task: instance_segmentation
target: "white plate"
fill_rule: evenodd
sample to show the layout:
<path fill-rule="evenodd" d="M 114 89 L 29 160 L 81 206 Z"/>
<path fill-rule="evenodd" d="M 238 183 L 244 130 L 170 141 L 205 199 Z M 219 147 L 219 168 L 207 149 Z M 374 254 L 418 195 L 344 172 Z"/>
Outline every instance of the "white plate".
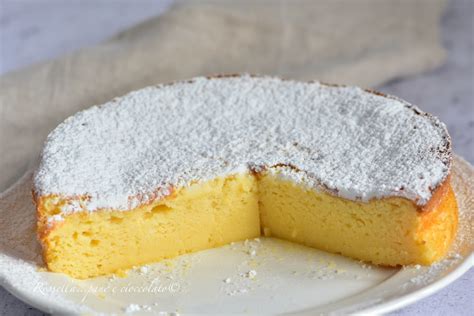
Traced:
<path fill-rule="evenodd" d="M 459 277 L 474 264 L 472 223 L 474 212 L 473 189 L 474 169 L 461 158 L 455 158 L 452 180 L 460 208 L 460 221 L 459 232 L 452 250 L 446 259 L 429 267 L 405 267 L 401 269 L 391 269 L 368 265 L 340 256 L 274 239 L 251 240 L 180 257 L 132 271 L 124 278 L 103 277 L 90 280 L 77 281 L 60 274 L 47 272 L 43 270 L 35 235 L 34 208 L 31 202 L 31 172 L 26 175 L 11 188 L 0 195 L 0 284 L 22 300 L 46 312 L 63 314 L 68 313 L 121 313 L 134 311 L 141 314 L 162 312 L 186 314 L 210 313 L 217 314 L 243 313 L 254 314 L 294 313 L 299 314 L 332 313 L 343 314 L 356 312 L 383 313 L 399 308 L 427 296 L 444 287 Z"/>

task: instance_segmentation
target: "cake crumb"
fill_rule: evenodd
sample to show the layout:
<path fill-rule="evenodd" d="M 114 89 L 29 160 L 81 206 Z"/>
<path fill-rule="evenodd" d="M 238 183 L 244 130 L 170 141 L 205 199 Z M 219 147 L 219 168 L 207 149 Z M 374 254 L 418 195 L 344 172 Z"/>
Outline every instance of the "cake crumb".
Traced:
<path fill-rule="evenodd" d="M 133 313 L 137 312 L 141 310 L 141 307 L 137 304 L 131 304 L 129 305 L 123 309 L 125 313 Z"/>

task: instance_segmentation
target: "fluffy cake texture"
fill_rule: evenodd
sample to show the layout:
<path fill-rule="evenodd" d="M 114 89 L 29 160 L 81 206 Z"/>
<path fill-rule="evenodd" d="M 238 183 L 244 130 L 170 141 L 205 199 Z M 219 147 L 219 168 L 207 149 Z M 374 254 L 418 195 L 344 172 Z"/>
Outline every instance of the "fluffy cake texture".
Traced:
<path fill-rule="evenodd" d="M 238 76 L 217 78 L 196 78 L 191 81 L 145 88 L 105 104 L 78 113 L 61 124 L 48 136 L 35 179 L 35 198 L 38 210 L 38 228 L 46 262 L 51 270 L 82 278 L 105 274 L 184 253 L 221 245 L 231 241 L 255 237 L 261 230 L 271 235 L 380 264 L 391 265 L 415 263 L 430 264 L 445 253 L 456 230 L 456 203 L 449 182 L 451 155 L 449 136 L 442 122 L 403 101 L 358 88 L 280 80 L 276 78 Z"/>

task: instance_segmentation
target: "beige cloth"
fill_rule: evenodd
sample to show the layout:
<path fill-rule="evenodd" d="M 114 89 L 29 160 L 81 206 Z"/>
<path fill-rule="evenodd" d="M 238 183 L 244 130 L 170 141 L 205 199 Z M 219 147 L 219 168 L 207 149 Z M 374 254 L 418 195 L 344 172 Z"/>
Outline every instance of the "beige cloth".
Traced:
<path fill-rule="evenodd" d="M 202 75 L 245 72 L 283 76 L 287 78 L 321 80 L 327 82 L 356 84 L 370 87 L 394 78 L 418 73 L 439 66 L 445 55 L 439 41 L 439 22 L 446 0 L 385 0 L 335 1 L 331 0 L 245 1 L 183 2 L 175 5 L 163 15 L 124 32 L 98 46 L 87 48 L 64 57 L 3 76 L 0 81 L 0 192 L 7 187 L 25 171 L 37 155 L 48 132 L 66 117 L 82 109 L 144 86 Z"/>

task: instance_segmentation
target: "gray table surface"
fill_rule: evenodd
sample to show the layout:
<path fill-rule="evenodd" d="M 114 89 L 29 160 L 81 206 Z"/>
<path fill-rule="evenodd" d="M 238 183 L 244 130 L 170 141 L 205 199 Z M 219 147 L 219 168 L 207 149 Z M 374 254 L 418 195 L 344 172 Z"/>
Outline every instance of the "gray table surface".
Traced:
<path fill-rule="evenodd" d="M 119 31 L 162 12 L 171 1 L 153 1 L 149 0 L 131 1 L 60 1 L 56 0 L 26 1 L 0 0 L 0 74 L 55 57 L 82 47 L 95 44 Z M 452 137 L 455 152 L 474 165 L 474 0 L 452 0 L 442 20 L 443 45 L 448 49 L 448 58 L 446 63 L 436 70 L 408 78 L 398 79 L 377 88 L 377 89 L 403 98 L 434 114 L 446 123 Z M 393 313 L 395 315 L 474 315 L 474 268 L 440 292 Z M 0 315 L 43 315 L 43 313 L 17 299 L 0 287 Z"/>

